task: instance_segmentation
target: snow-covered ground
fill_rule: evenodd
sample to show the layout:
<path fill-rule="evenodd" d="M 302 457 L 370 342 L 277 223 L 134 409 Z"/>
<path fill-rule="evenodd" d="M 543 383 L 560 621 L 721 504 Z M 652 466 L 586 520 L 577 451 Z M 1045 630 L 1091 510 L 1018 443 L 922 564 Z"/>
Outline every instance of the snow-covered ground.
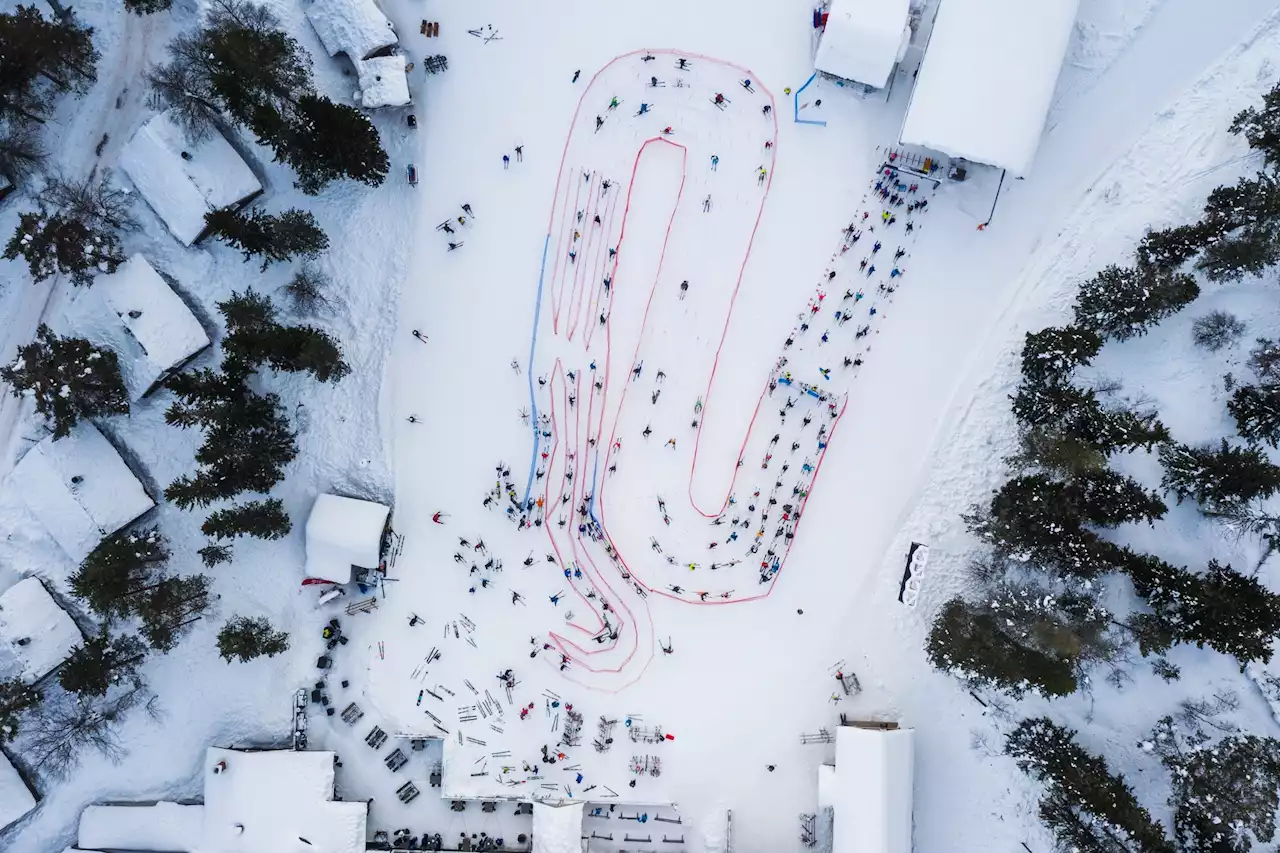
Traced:
<path fill-rule="evenodd" d="M 43 806 L 0 840 L 12 851 L 47 851 L 73 840 L 75 817 L 87 802 L 198 795 L 205 746 L 282 740 L 293 688 L 313 683 L 323 621 L 302 579 L 302 522 L 318 490 L 394 501 L 394 528 L 405 537 L 376 613 L 342 618 L 352 642 L 337 649 L 329 687 L 338 712 L 355 700 L 366 714 L 354 727 L 316 714 L 311 742 L 344 756 L 337 783 L 348 798 L 373 797 L 371 828 L 527 833 L 513 806 L 451 813 L 428 778 L 443 749 L 445 790 L 461 795 L 579 798 L 629 814 L 680 815 L 683 825 L 586 818 L 598 834 L 682 835 L 687 850 L 718 849 L 730 809 L 737 851 L 796 849 L 799 814 L 815 811 L 818 765 L 833 758 L 831 745 L 801 746 L 800 734 L 832 726 L 840 715 L 897 719 L 916 729 L 915 843 L 919 850 L 1048 849 L 1028 786 L 1008 761 L 974 748 L 999 720 L 926 663 L 920 646 L 934 608 L 959 588 L 972 543 L 957 516 L 998 482 L 1011 441 L 1006 399 L 1022 332 L 1062 318 L 1076 280 L 1126 252 L 1143 228 L 1192 216 L 1209 188 L 1249 168 L 1225 123 L 1274 82 L 1280 27 L 1267 1 L 1085 3 L 1037 160 L 1027 180 L 1008 183 L 986 232 L 992 189 L 982 182 L 921 188 L 928 212 L 887 227 L 869 193 L 900 125 L 918 52 L 911 52 L 887 102 L 818 82 L 805 91 L 806 113 L 827 126 L 794 124 L 788 95 L 811 75 L 809 7 L 765 3 L 745 14 L 671 0 L 611 7 L 575 0 L 547 9 L 486 0 L 439 9 L 440 39 L 419 36 L 420 3 L 390 0 L 385 5 L 410 55 L 447 54 L 443 76 L 412 75 L 417 131 L 395 110 L 376 117 L 394 168 L 382 189 L 336 185 L 314 200 L 296 194 L 289 173 L 247 142 L 271 209 L 309 207 L 329 234 L 335 305 L 319 321 L 341 338 L 354 373 L 337 386 L 266 375 L 298 419 L 301 453 L 280 493 L 296 527 L 281 543 L 238 543 L 235 563 L 213 570 L 221 615 L 265 615 L 294 635 L 288 656 L 244 665 L 224 665 L 214 650 L 215 617 L 144 671 L 168 714 L 159 726 L 139 715 L 121 731 L 130 752 L 119 766 L 93 756 L 66 782 L 42 780 Z M 190 4 L 146 20 L 120 15 L 108 0 L 85 0 L 76 11 L 97 28 L 103 69 L 90 96 L 61 105 L 59 165 L 78 174 L 111 166 L 118 148 L 149 115 L 138 72 L 192 16 Z M 1054 706 L 1095 748 L 1130 746 L 1181 695 L 1243 681 L 1229 660 L 1183 649 L 1173 656 L 1197 681 L 1169 686 L 1146 677 L 1117 697 L 1107 684 Z M 128 240 L 214 319 L 214 302 L 249 283 L 269 293 L 289 278 L 283 267 L 260 275 L 223 246 L 185 250 L 143 206 L 143 229 Z M 164 393 L 104 425 L 142 464 L 153 492 L 189 468 L 196 437 L 163 426 Z M 0 587 L 28 572 L 59 581 L 74 567 L 32 528 L 16 495 L 0 496 Z M 6 263 L 0 296 L 6 354 L 66 295 L 32 286 L 20 265 Z M 319 85 L 335 97 L 350 97 L 350 65 L 326 58 L 298 3 L 271 4 L 316 60 Z M 438 735 L 428 709 L 449 732 L 392 774 L 362 741 L 370 728 Z M 155 517 L 175 544 L 175 568 L 196 571 L 199 518 L 162 504 Z M 933 546 L 917 608 L 895 600 L 909 542 Z M 1159 362 L 1157 341 L 1185 333 L 1200 304 L 1116 358 Z M 28 413 L 6 400 L 0 418 L 16 451 L 39 433 Z M 584 722 L 580 744 L 551 766 L 540 755 L 563 737 L 571 703 Z M 542 499 L 523 530 L 506 514 L 508 477 L 519 501 Z M 617 721 L 608 752 L 591 749 L 600 717 Z M 864 692 L 842 699 L 834 670 L 857 673 Z M 869 213 L 860 239 L 842 254 L 845 227 Z M 0 208 L 0 232 L 26 207 L 17 196 Z M 631 773 L 633 757 L 660 759 L 661 775 Z M 411 779 L 423 794 L 406 808 L 393 793 Z M 104 131 L 111 137 L 98 165 L 86 157 Z M 1249 695 L 1241 712 L 1265 720 L 1263 701 Z M 871 277 L 857 266 L 882 241 Z M 1179 439 L 1201 435 L 1166 413 Z M 516 682 L 509 700 L 497 676 L 510 668 Z M 415 189 L 402 178 L 411 161 L 422 177 Z M 675 740 L 639 742 L 658 726 Z M 902 277 L 888 278 L 900 244 Z M 1143 766 L 1113 761 L 1132 779 Z M 801 381 L 829 399 L 805 398 Z"/>

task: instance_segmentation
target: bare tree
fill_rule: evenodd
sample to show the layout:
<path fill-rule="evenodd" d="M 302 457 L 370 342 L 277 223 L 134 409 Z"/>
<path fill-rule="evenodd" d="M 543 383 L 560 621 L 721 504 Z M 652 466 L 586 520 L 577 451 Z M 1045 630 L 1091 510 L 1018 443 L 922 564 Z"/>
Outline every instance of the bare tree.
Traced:
<path fill-rule="evenodd" d="M 0 172 L 14 185 L 22 184 L 42 166 L 47 154 L 42 145 L 37 128 L 29 123 L 11 120 L 6 122 L 0 132 Z"/>
<path fill-rule="evenodd" d="M 283 288 L 290 301 L 295 313 L 303 315 L 314 313 L 320 306 L 329 304 L 325 293 L 330 283 L 329 276 L 310 263 L 304 263 L 301 268 Z"/>
<path fill-rule="evenodd" d="M 54 176 L 40 196 L 41 202 L 65 217 L 81 222 L 95 230 L 100 228 L 127 229 L 137 226 L 131 208 L 131 195 L 113 187 L 105 181 L 95 181 L 88 179 L 81 181 L 72 181 L 60 176 Z"/>
<path fill-rule="evenodd" d="M 56 698 L 51 697 L 34 717 L 23 743 L 24 753 L 33 765 L 53 778 L 64 778 L 79 764 L 81 751 L 87 748 L 95 750 L 114 762 L 118 762 L 126 753 L 117 733 L 117 725 L 130 710 L 141 705 L 153 719 L 159 720 L 159 710 L 154 696 L 141 683 L 134 683 L 122 692 L 109 697 L 88 699 L 78 699 L 69 693 L 62 693 Z"/>

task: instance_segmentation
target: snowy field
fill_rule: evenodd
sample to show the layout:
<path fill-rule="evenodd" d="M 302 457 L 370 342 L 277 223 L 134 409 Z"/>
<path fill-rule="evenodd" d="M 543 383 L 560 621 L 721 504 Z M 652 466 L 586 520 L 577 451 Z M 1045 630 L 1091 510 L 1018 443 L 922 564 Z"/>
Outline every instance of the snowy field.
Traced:
<path fill-rule="evenodd" d="M 886 101 L 817 82 L 803 93 L 804 117 L 827 125 L 796 124 L 791 96 L 812 73 L 808 5 L 762 4 L 748 15 L 667 0 L 608 9 L 580 0 L 545 9 L 486 1 L 440 7 L 390 0 L 385 4 L 410 55 L 448 54 L 444 76 L 411 75 L 418 130 L 392 110 L 376 118 L 394 170 L 378 191 L 341 185 L 304 200 L 268 153 L 254 148 L 269 207 L 310 207 L 335 243 L 325 261 L 341 297 L 319 321 L 341 338 L 354 374 L 334 387 L 268 376 L 299 421 L 301 453 L 281 491 L 296 531 L 282 542 L 238 544 L 236 562 L 213 571 L 222 614 L 268 615 L 295 638 L 287 657 L 227 667 L 215 654 L 213 619 L 145 670 L 167 716 L 126 722 L 122 763 L 93 757 L 67 782 L 42 781 L 43 807 L 0 839 L 6 850 L 45 852 L 73 841 L 75 817 L 87 802 L 196 795 L 205 745 L 281 741 L 293 689 L 313 683 L 325 610 L 302 588 L 301 521 L 319 490 L 394 500 L 398 547 L 376 612 L 341 618 L 351 642 L 335 651 L 336 708 L 356 701 L 366 713 L 356 724 L 315 716 L 311 746 L 339 751 L 342 795 L 372 799 L 371 828 L 507 834 L 528 830 L 505 802 L 497 813 L 452 812 L 436 796 L 583 799 L 612 817 L 587 818 L 587 830 L 615 836 L 683 837 L 687 851 L 720 850 L 730 809 L 736 851 L 799 850 L 797 815 L 816 811 L 817 768 L 834 748 L 799 738 L 849 717 L 896 720 L 916 729 L 915 848 L 934 851 L 1050 849 L 1034 813 L 1034 791 L 1007 760 L 978 749 L 1001 722 L 925 661 L 921 646 L 935 609 L 958 590 L 973 544 L 958 515 L 999 481 L 1013 440 L 1007 405 L 1022 333 L 1064 317 L 1077 280 L 1128 252 L 1144 228 L 1193 216 L 1210 188 L 1250 169 L 1241 141 L 1222 132 L 1232 114 L 1261 97 L 1280 68 L 1280 23 L 1270 2 L 1085 2 L 1034 170 L 1025 181 L 1008 181 L 987 231 L 994 180 L 922 185 L 898 208 L 882 206 L 875 187 L 901 122 L 920 46 L 913 47 Z M 102 38 L 103 72 L 89 97 L 62 103 L 60 165 L 71 170 L 103 167 L 149 112 L 138 75 L 194 10 L 134 20 L 95 0 L 76 6 Z M 1053 706 L 1095 748 L 1131 746 L 1183 689 L 1150 679 L 1117 695 L 1108 685 Z M 144 229 L 126 242 L 184 285 L 208 315 L 250 270 L 226 247 L 183 250 L 143 206 Z M 163 427 L 164 395 L 109 424 L 161 487 L 188 468 L 195 438 Z M 15 495 L 0 495 L 0 582 L 33 572 L 58 583 L 75 567 L 34 532 Z M 66 294 L 35 286 L 10 262 L 0 294 L 6 356 Z M 1180 440 L 1200 438 L 1172 412 L 1185 375 L 1160 383 L 1162 336 L 1129 345 L 1105 371 L 1147 370 Z M 319 85 L 344 98 L 353 84 L 323 52 L 296 3 L 271 4 L 316 60 Z M 392 734 L 439 738 L 394 776 L 362 739 L 375 724 Z M 195 570 L 199 520 L 164 505 L 158 513 L 182 567 Z M 929 542 L 933 554 L 915 610 L 896 601 L 910 542 Z M 1204 683 L 1247 684 L 1228 660 L 1180 649 Z M 13 460 L 37 428 L 9 397 L 0 409 Z M 83 141 L 110 132 L 101 164 L 88 162 Z M 682 818 L 682 825 L 622 823 L 634 814 Z M 442 21 L 439 40 L 417 35 L 423 13 Z M 1245 291 L 1222 298 L 1243 314 L 1261 298 Z M 835 671 L 857 674 L 862 694 L 845 697 Z M 412 779 L 423 796 L 404 807 L 393 792 Z M 1266 705 L 1250 694 L 1242 712 L 1263 720 Z M 288 277 L 274 268 L 260 287 L 270 292 Z M 20 210 L 11 200 L 0 211 L 6 229 Z M 402 178 L 410 162 L 422 176 L 416 188 Z M 441 788 L 428 780 L 443 759 Z M 1144 768 L 1115 762 L 1132 779 Z"/>

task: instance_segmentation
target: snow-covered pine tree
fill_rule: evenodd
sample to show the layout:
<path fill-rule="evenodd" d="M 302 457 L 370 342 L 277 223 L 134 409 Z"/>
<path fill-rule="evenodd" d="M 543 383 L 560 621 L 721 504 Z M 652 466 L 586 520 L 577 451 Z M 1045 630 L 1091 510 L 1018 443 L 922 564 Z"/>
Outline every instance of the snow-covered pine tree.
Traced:
<path fill-rule="evenodd" d="M 1280 490 L 1280 467 L 1271 463 L 1259 449 L 1251 447 L 1231 447 L 1224 438 L 1217 450 L 1210 445 L 1194 448 L 1184 445 L 1167 444 L 1160 447 L 1159 456 L 1164 472 L 1161 485 L 1168 492 L 1174 493 L 1180 504 L 1186 497 L 1193 497 L 1198 503 L 1214 508 L 1271 496 Z"/>
<path fill-rule="evenodd" d="M 1075 326 L 1046 328 L 1036 333 L 1027 333 L 1022 353 L 1022 375 L 1025 382 L 1041 384 L 1066 381 L 1075 368 L 1088 364 L 1101 349 L 1102 339 L 1096 332 Z"/>
<path fill-rule="evenodd" d="M 1208 246 L 1196 266 L 1210 281 L 1219 282 L 1239 281 L 1247 275 L 1257 275 L 1280 262 L 1280 232 L 1274 227 L 1259 227 L 1245 228 L 1224 237 Z"/>
<path fill-rule="evenodd" d="M 292 525 L 280 499 L 249 501 L 226 509 L 215 510 L 206 520 L 201 528 L 204 535 L 217 539 L 233 539 L 244 534 L 262 539 L 272 540 L 282 538 L 291 530 Z"/>
<path fill-rule="evenodd" d="M 27 263 L 30 275 L 37 282 L 59 275 L 67 275 L 76 286 L 88 286 L 97 274 L 114 272 L 125 259 L 117 236 L 112 230 L 42 209 L 22 214 L 17 228 L 7 245 L 3 257 L 11 261 L 21 256 Z"/>
<path fill-rule="evenodd" d="M 233 554 L 231 546 L 227 544 L 216 543 L 210 542 L 204 547 L 198 550 L 198 552 L 204 565 L 209 568 L 231 561 Z"/>
<path fill-rule="evenodd" d="M 1280 162 L 1280 85 L 1276 85 L 1266 94 L 1260 107 L 1250 107 L 1237 114 L 1228 129 L 1232 134 L 1243 135 L 1251 148 L 1263 153 L 1266 163 L 1273 166 Z"/>
<path fill-rule="evenodd" d="M 1214 743 L 1202 742 L 1166 755 L 1162 761 L 1171 772 L 1172 790 L 1169 803 L 1174 807 L 1174 829 L 1182 850 L 1218 853 L 1248 853 L 1255 839 L 1266 844 L 1274 839 L 1277 813 L 1280 809 L 1280 740 L 1250 734 L 1228 736 Z"/>
<path fill-rule="evenodd" d="M 1139 447 L 1150 450 L 1152 445 L 1169 440 L 1168 430 L 1153 413 L 1139 413 L 1124 409 L 1106 409 L 1094 390 L 1079 388 L 1066 382 L 1043 384 L 1023 382 L 1014 397 L 1012 407 L 1015 417 L 1027 428 L 1042 428 L 1064 438 L 1073 438 L 1087 443 L 1105 454 L 1118 450 L 1133 450 Z"/>
<path fill-rule="evenodd" d="M 272 263 L 287 261 L 297 257 L 315 257 L 328 246 L 328 239 L 309 212 L 292 208 L 279 215 L 272 215 L 256 207 L 251 209 L 236 211 L 226 208 L 206 213 L 206 225 L 212 234 L 243 253 L 245 262 L 254 256 L 261 257 L 263 271 Z"/>
<path fill-rule="evenodd" d="M 0 681 L 0 743 L 12 740 L 19 733 L 19 717 L 24 711 L 37 705 L 43 696 L 34 688 L 17 677 Z"/>
<path fill-rule="evenodd" d="M 1256 339 L 1255 346 L 1251 351 L 1248 363 L 1250 368 L 1265 385 L 1276 384 L 1280 385 L 1280 345 L 1270 339 L 1261 337 Z"/>
<path fill-rule="evenodd" d="M 208 577 L 197 574 L 181 577 L 167 578 L 144 595 L 138 613 L 143 622 L 142 633 L 151 648 L 164 652 L 172 650 L 189 627 L 206 613 L 212 604 Z"/>
<path fill-rule="evenodd" d="M 173 0 L 124 0 L 125 8 L 136 14 L 142 15 L 151 14 L 167 10 L 172 6 Z"/>
<path fill-rule="evenodd" d="M 1227 407 L 1236 423 L 1238 435 L 1250 442 L 1264 442 L 1274 448 L 1280 445 L 1280 387 L 1269 385 L 1244 385 L 1236 388 Z"/>
<path fill-rule="evenodd" d="M 59 683 L 65 690 L 83 696 L 104 696 L 111 687 L 126 679 L 137 680 L 137 670 L 145 659 L 147 647 L 137 636 L 130 634 L 110 635 L 105 627 L 97 634 L 85 639 L 82 644 L 72 649 L 71 653 L 58 670 Z"/>
<path fill-rule="evenodd" d="M 246 662 L 264 655 L 272 657 L 287 650 L 289 646 L 287 633 L 274 631 L 269 621 L 264 618 L 253 618 L 238 616 L 229 619 L 218 634 L 218 647 L 221 655 L 229 664 L 233 659 Z"/>
<path fill-rule="evenodd" d="M 298 98 L 289 115 L 286 126 L 272 138 L 259 137 L 275 151 L 276 159 L 288 162 L 298 174 L 298 185 L 304 193 L 315 195 L 333 180 L 348 178 L 374 187 L 383 183 L 389 170 L 389 159 L 381 144 L 377 130 L 367 116 L 350 106 L 335 103 L 323 95 L 307 94 Z"/>
<path fill-rule="evenodd" d="M 125 618 L 136 611 L 142 596 L 162 577 L 170 554 L 167 543 L 157 527 L 120 531 L 104 539 L 85 559 L 70 579 L 71 589 L 94 612 L 106 619 Z"/>
<path fill-rule="evenodd" d="M 1166 515 L 1167 507 L 1156 492 L 1147 490 L 1138 482 L 1108 468 L 1079 473 L 1065 484 L 1063 496 L 1076 510 L 1085 522 L 1102 527 L 1114 527 L 1127 522 L 1144 521 L 1150 524 Z"/>
<path fill-rule="evenodd" d="M 228 333 L 222 343 L 229 362 L 241 370 L 252 370 L 265 363 L 273 369 L 291 372 L 309 372 L 316 380 L 337 382 L 350 373 L 350 367 L 343 361 L 340 345 L 325 332 L 312 326 L 282 326 L 276 320 L 276 309 L 269 298 L 248 290 L 243 293 L 234 293 L 231 298 L 217 305 L 226 322 Z"/>
<path fill-rule="evenodd" d="M 1111 264 L 1080 286 L 1075 307 L 1075 325 L 1095 332 L 1105 338 L 1123 341 L 1144 334 L 1150 327 L 1184 307 L 1199 295 L 1199 287 L 1193 277 L 1164 268 L 1153 266 L 1120 267 Z"/>
<path fill-rule="evenodd" d="M 1139 265 L 1168 270 L 1177 270 L 1186 262 L 1201 252 L 1209 242 L 1222 235 L 1211 225 L 1203 222 L 1199 222 L 1155 231 L 1149 231 L 1139 243 L 1135 251 Z"/>
<path fill-rule="evenodd" d="M 116 354 L 112 350 L 99 349 L 84 339 L 58 336 L 43 324 L 38 328 L 36 340 L 20 348 L 16 361 L 0 368 L 0 378 L 10 384 L 13 396 L 27 396 L 33 400 L 39 413 L 48 420 L 55 438 L 66 436 L 80 420 L 129 412 L 128 396 L 121 376 Z"/>
<path fill-rule="evenodd" d="M 99 55 L 93 46 L 92 29 L 80 25 L 73 14 L 59 15 L 53 20 L 44 18 L 36 7 L 19 5 L 11 12 L 0 14 L 0 53 L 4 58 L 4 70 L 0 90 L 13 90 L 20 92 L 35 85 L 39 78 L 50 82 L 58 90 L 83 94 L 96 79 L 96 65 Z"/>

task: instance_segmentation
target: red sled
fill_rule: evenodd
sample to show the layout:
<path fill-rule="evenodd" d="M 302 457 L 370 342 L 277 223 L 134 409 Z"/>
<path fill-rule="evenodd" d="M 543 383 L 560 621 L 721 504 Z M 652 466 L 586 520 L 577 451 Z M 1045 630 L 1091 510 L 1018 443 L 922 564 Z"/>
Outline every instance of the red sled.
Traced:
<path fill-rule="evenodd" d="M 675 740 L 675 736 L 669 733 L 665 735 L 666 740 L 673 741 Z"/>

